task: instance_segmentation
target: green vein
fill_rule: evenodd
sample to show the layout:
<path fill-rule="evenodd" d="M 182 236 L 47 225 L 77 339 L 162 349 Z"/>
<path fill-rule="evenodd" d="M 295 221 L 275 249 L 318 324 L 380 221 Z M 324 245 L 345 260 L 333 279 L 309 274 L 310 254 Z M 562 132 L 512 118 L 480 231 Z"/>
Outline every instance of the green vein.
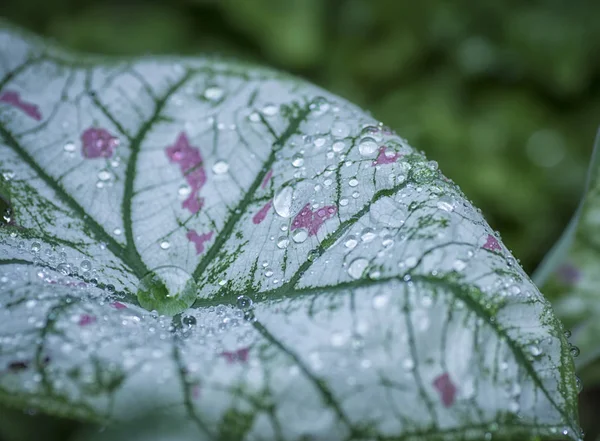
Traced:
<path fill-rule="evenodd" d="M 135 245 L 132 221 L 132 204 L 134 192 L 134 182 L 137 170 L 137 159 L 141 149 L 141 145 L 151 127 L 159 119 L 160 114 L 169 98 L 184 84 L 192 77 L 194 71 L 187 71 L 178 81 L 171 85 L 162 98 L 157 101 L 152 116 L 143 124 L 138 132 L 132 140 L 130 146 L 130 155 L 125 173 L 125 179 L 122 206 L 122 210 L 124 233 L 127 245 L 124 253 L 128 260 L 135 269 L 136 274 L 140 279 L 149 272 L 139 253 Z"/>
<path fill-rule="evenodd" d="M 131 137 L 121 124 L 112 114 L 100 100 L 97 95 L 97 94 L 91 87 L 91 68 L 86 76 L 85 86 L 88 92 L 88 96 L 92 99 L 92 101 L 101 112 L 117 129 L 122 135 L 131 140 Z"/>
<path fill-rule="evenodd" d="M 18 75 L 28 67 L 45 58 L 42 56 L 37 56 L 39 57 L 34 57 L 27 60 L 12 70 L 7 73 L 0 81 L 0 90 L 2 90 L 6 84 Z"/>
<path fill-rule="evenodd" d="M 321 396 L 325 404 L 331 407 L 339 418 L 348 428 L 354 432 L 352 424 L 349 417 L 345 413 L 341 407 L 337 402 L 333 394 L 326 385 L 325 381 L 315 376 L 297 354 L 287 347 L 273 336 L 263 325 L 258 322 L 254 322 L 253 327 L 270 343 L 279 349 L 295 362 L 297 366 L 302 372 L 313 384 Z"/>
<path fill-rule="evenodd" d="M 24 163 L 26 163 L 45 184 L 69 207 L 73 214 L 83 220 L 89 230 L 98 242 L 104 242 L 109 250 L 117 257 L 123 261 L 129 268 L 137 274 L 135 262 L 130 260 L 121 244 L 120 244 L 98 224 L 96 220 L 89 216 L 78 202 L 59 184 L 49 175 L 41 167 L 25 149 L 17 141 L 1 122 L 0 125 L 0 135 L 3 139 L 6 145 L 18 155 Z"/>
<path fill-rule="evenodd" d="M 297 117 L 292 120 L 287 128 L 282 135 L 275 140 L 269 156 L 260 171 L 255 178 L 250 187 L 235 209 L 231 210 L 231 214 L 223 228 L 218 234 L 214 242 L 200 261 L 193 273 L 193 278 L 198 281 L 206 269 L 218 255 L 225 243 L 233 233 L 235 227 L 246 212 L 246 209 L 253 201 L 255 193 L 260 186 L 267 173 L 275 161 L 277 152 L 298 129 L 300 125 L 310 113 L 310 109 L 308 105 L 300 113 Z M 269 125 L 267 123 L 267 130 L 272 131 Z"/>

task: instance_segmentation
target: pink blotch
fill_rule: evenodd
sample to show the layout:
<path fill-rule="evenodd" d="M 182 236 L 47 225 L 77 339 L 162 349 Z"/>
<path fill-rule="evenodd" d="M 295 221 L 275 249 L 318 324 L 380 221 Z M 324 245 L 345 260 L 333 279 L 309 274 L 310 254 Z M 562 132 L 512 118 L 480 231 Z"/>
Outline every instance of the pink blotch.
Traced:
<path fill-rule="evenodd" d="M 335 206 L 327 206 L 320 208 L 315 212 L 312 211 L 308 202 L 298 214 L 297 214 L 292 223 L 291 229 L 292 231 L 299 228 L 307 228 L 309 236 L 316 235 L 321 225 L 335 214 L 337 210 Z"/>
<path fill-rule="evenodd" d="M 497 239 L 492 235 L 488 234 L 486 242 L 483 246 L 482 248 L 483 248 L 490 251 L 501 251 L 501 247 Z"/>
<path fill-rule="evenodd" d="M 440 395 L 442 402 L 445 407 L 450 407 L 454 403 L 455 397 L 457 390 L 456 386 L 452 382 L 448 373 L 444 373 L 434 379 L 433 384 L 436 389 Z"/>
<path fill-rule="evenodd" d="M 188 230 L 186 236 L 188 240 L 194 243 L 196 250 L 196 254 L 201 254 L 204 250 L 204 243 L 210 240 L 215 232 L 211 231 L 208 233 L 204 233 L 200 235 L 194 230 Z"/>
<path fill-rule="evenodd" d="M 373 161 L 373 166 L 393 163 L 396 162 L 399 157 L 403 155 L 397 152 L 390 156 L 386 154 L 387 147 L 383 146 L 382 145 L 379 149 L 379 154 L 375 161 Z"/>
<path fill-rule="evenodd" d="M 273 202 L 270 200 L 253 216 L 252 220 L 254 224 L 260 224 L 266 217 L 270 208 L 271 208 Z"/>
<path fill-rule="evenodd" d="M 82 146 L 82 155 L 86 158 L 90 159 L 103 157 L 104 158 L 110 158 L 113 154 L 115 149 L 119 144 L 119 140 L 104 128 L 96 128 L 90 127 L 83 132 L 81 136 Z"/>
<path fill-rule="evenodd" d="M 270 169 L 263 180 L 261 187 L 263 189 L 265 189 L 268 183 L 272 176 L 274 170 Z"/>
<path fill-rule="evenodd" d="M 110 306 L 118 310 L 126 309 L 127 307 L 127 306 L 117 301 L 110 304 Z"/>
<path fill-rule="evenodd" d="M 78 321 L 79 326 L 86 326 L 94 323 L 97 321 L 96 317 L 89 315 L 85 314 L 80 317 L 79 322 Z"/>
<path fill-rule="evenodd" d="M 198 194 L 206 182 L 207 178 L 203 163 L 203 159 L 198 148 L 191 146 L 186 134 L 183 131 L 178 137 L 174 145 L 168 146 L 165 150 L 170 162 L 178 164 L 182 173 L 185 177 L 187 182 L 191 188 L 191 193 L 187 199 L 183 202 L 182 206 L 194 214 L 199 212 L 203 204 L 203 198 L 198 199 Z"/>
<path fill-rule="evenodd" d="M 9 91 L 7 90 L 0 95 L 0 102 L 4 102 L 13 106 L 21 110 L 26 114 L 35 120 L 40 121 L 42 117 L 38 107 L 32 103 L 21 100 L 19 93 L 15 91 Z"/>
<path fill-rule="evenodd" d="M 249 357 L 249 352 L 250 348 L 246 347 L 248 348 L 243 348 L 232 352 L 226 351 L 222 352 L 220 355 L 225 358 L 228 364 L 233 364 L 237 362 L 247 362 Z"/>

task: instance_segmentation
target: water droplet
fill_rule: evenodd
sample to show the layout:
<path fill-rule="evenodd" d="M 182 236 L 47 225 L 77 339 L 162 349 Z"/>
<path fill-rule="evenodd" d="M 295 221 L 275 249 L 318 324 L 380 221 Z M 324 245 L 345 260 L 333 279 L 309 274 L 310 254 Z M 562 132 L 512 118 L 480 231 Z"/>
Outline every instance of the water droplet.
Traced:
<path fill-rule="evenodd" d="M 347 206 L 349 202 L 350 201 L 346 198 L 342 198 L 341 200 L 340 198 L 339 205 L 342 206 Z"/>
<path fill-rule="evenodd" d="M 89 271 L 92 269 L 92 265 L 90 261 L 88 260 L 82 260 L 80 264 L 80 268 L 84 271 Z"/>
<path fill-rule="evenodd" d="M 571 355 L 574 357 L 578 357 L 580 354 L 580 350 L 577 346 L 571 345 L 570 350 Z"/>
<path fill-rule="evenodd" d="M 389 301 L 389 296 L 386 294 L 378 294 L 373 297 L 373 308 L 376 309 L 382 309 L 386 307 Z"/>
<path fill-rule="evenodd" d="M 57 267 L 56 269 L 63 275 L 68 275 L 69 273 L 69 267 L 68 265 L 64 263 L 60 263 Z"/>
<path fill-rule="evenodd" d="M 341 141 L 335 141 L 332 146 L 332 150 L 337 153 L 341 152 L 345 147 L 345 143 Z"/>
<path fill-rule="evenodd" d="M 531 354 L 535 357 L 536 357 L 540 356 L 543 352 L 543 350 L 537 345 L 533 344 L 529 346 L 529 350 Z"/>
<path fill-rule="evenodd" d="M 218 87 L 214 86 L 206 89 L 204 93 L 204 97 L 208 100 L 213 101 L 217 101 L 221 99 L 224 95 L 224 90 Z"/>
<path fill-rule="evenodd" d="M 321 115 L 325 113 L 330 109 L 330 105 L 328 101 L 325 97 L 319 96 L 315 97 L 309 107 L 313 112 L 314 115 L 317 116 Z"/>
<path fill-rule="evenodd" d="M 381 128 L 376 126 L 370 125 L 365 127 L 361 130 L 361 136 L 366 137 L 370 137 L 377 141 L 381 141 L 383 138 L 383 133 Z"/>
<path fill-rule="evenodd" d="M 243 310 L 247 310 L 251 308 L 253 303 L 250 297 L 243 295 L 241 295 L 237 297 L 236 304 L 239 309 Z"/>
<path fill-rule="evenodd" d="M 315 181 L 303 180 L 295 182 L 289 181 L 286 183 L 276 191 L 273 201 L 273 208 L 278 215 L 284 218 L 288 218 L 299 212 L 315 193 Z"/>
<path fill-rule="evenodd" d="M 369 264 L 368 260 L 364 258 L 355 258 L 350 264 L 348 268 L 348 274 L 354 279 L 360 279 L 365 271 Z"/>
<path fill-rule="evenodd" d="M 373 229 L 366 227 L 361 233 L 361 240 L 366 243 L 370 242 L 375 239 L 376 236 Z"/>
<path fill-rule="evenodd" d="M 162 241 L 160 244 L 160 248 L 164 250 L 166 250 L 170 248 L 170 242 L 166 241 Z"/>
<path fill-rule="evenodd" d="M 337 138 L 344 138 L 348 136 L 350 132 L 350 128 L 349 125 L 344 122 L 340 121 L 337 121 L 333 123 L 331 131 L 332 135 Z"/>
<path fill-rule="evenodd" d="M 576 386 L 578 393 L 581 393 L 583 389 L 583 383 L 580 377 L 578 376 L 575 377 L 576 381 Z"/>
<path fill-rule="evenodd" d="M 65 152 L 74 152 L 76 149 L 76 147 L 74 143 L 72 142 L 68 142 L 64 144 L 63 148 Z"/>
<path fill-rule="evenodd" d="M 565 338 L 568 339 L 570 338 L 572 334 L 570 330 L 565 330 L 564 333 Z"/>
<path fill-rule="evenodd" d="M 414 369 L 415 365 L 414 361 L 410 358 L 406 358 L 402 363 L 402 367 L 407 371 L 411 371 Z"/>
<path fill-rule="evenodd" d="M 41 243 L 36 241 L 31 244 L 31 252 L 36 254 L 37 253 L 40 251 L 41 247 Z"/>
<path fill-rule="evenodd" d="M 346 248 L 353 249 L 357 246 L 358 242 L 357 238 L 353 235 L 349 235 L 351 236 L 348 236 L 344 244 Z"/>
<path fill-rule="evenodd" d="M 292 233 L 292 237 L 293 241 L 297 243 L 301 243 L 305 241 L 308 237 L 308 233 L 306 229 L 301 228 L 296 230 Z"/>
<path fill-rule="evenodd" d="M 278 112 L 278 106 L 274 104 L 269 103 L 264 106 L 261 111 L 265 116 L 273 116 L 277 114 Z"/>
<path fill-rule="evenodd" d="M 112 176 L 112 175 L 109 171 L 105 170 L 102 170 L 98 172 L 98 176 L 97 174 L 99 180 L 104 182 L 110 180 Z"/>
<path fill-rule="evenodd" d="M 292 157 L 292 166 L 296 168 L 302 167 L 304 164 L 304 159 L 302 154 L 298 153 Z"/>
<path fill-rule="evenodd" d="M 289 244 L 289 240 L 287 236 L 280 236 L 277 240 L 277 247 L 281 249 L 286 249 Z"/>
<path fill-rule="evenodd" d="M 359 150 L 360 154 L 364 156 L 368 156 L 374 154 L 378 149 L 378 145 L 376 141 L 372 138 L 370 137 L 365 137 L 360 140 L 359 145 Z"/>
<path fill-rule="evenodd" d="M 317 137 L 313 142 L 314 146 L 318 148 L 319 148 L 325 145 L 326 141 L 326 139 L 322 137 Z"/>
<path fill-rule="evenodd" d="M 190 327 L 196 325 L 197 321 L 197 320 L 194 316 L 188 315 L 183 317 L 182 322 L 185 326 Z"/>
<path fill-rule="evenodd" d="M 356 187 L 359 183 L 359 181 L 355 178 L 353 178 L 348 181 L 348 185 L 351 187 Z"/>
<path fill-rule="evenodd" d="M 455 202 L 453 198 L 451 196 L 447 195 L 442 195 L 438 200 L 436 205 L 440 209 L 448 212 L 452 212 L 455 208 Z"/>
<path fill-rule="evenodd" d="M 184 184 L 180 186 L 178 190 L 178 194 L 182 197 L 184 197 L 188 196 L 191 192 L 191 187 L 187 185 Z"/>
<path fill-rule="evenodd" d="M 229 164 L 224 160 L 219 160 L 214 163 L 214 164 L 212 168 L 213 173 L 217 174 L 218 175 L 227 173 L 229 169 Z"/>
<path fill-rule="evenodd" d="M 160 314 L 173 315 L 180 313 L 191 306 L 197 298 L 198 287 L 192 277 L 184 270 L 178 267 L 172 266 L 162 266 L 154 270 L 143 277 L 138 286 L 137 298 L 141 306 L 150 311 L 155 310 Z"/>
<path fill-rule="evenodd" d="M 252 112 L 248 117 L 248 119 L 252 122 L 259 122 L 260 120 L 260 115 L 256 112 Z"/>
<path fill-rule="evenodd" d="M 122 234 L 122 230 L 119 228 L 115 228 L 113 231 L 114 234 L 118 236 Z"/>

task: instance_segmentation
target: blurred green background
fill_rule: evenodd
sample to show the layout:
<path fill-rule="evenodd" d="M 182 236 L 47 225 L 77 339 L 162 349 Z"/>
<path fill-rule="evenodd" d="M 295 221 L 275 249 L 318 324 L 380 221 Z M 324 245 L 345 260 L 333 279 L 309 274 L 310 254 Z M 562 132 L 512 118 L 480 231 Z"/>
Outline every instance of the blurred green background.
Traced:
<path fill-rule="evenodd" d="M 364 107 L 440 164 L 445 174 L 457 182 L 479 208 L 530 273 L 563 230 L 579 200 L 595 133 L 600 123 L 600 0 L 422 0 L 415 2 L 396 0 L 54 0 L 1 0 L 0 13 L 14 23 L 54 39 L 68 48 L 103 54 L 145 54 L 149 53 L 218 54 L 270 65 L 305 78 Z M 599 389 L 587 388 L 582 395 L 582 419 L 593 440 L 600 432 Z"/>
<path fill-rule="evenodd" d="M 190 54 L 215 53 L 255 61 L 295 73 L 366 108 L 439 163 L 444 173 L 456 181 L 486 216 L 528 271 L 532 271 L 562 230 L 578 201 L 596 128 L 600 122 L 600 6 L 599 0 L 542 1 L 490 0 L 422 0 L 415 2 L 396 0 L 126 0 L 3 0 L 0 12 L 11 21 L 77 50 L 107 54 L 174 53 Z"/>

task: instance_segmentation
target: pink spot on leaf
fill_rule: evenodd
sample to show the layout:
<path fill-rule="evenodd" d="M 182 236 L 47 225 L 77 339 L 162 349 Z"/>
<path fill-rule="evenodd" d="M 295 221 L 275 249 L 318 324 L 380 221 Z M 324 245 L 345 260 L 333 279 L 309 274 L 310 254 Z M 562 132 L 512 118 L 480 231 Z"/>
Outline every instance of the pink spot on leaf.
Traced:
<path fill-rule="evenodd" d="M 119 144 L 119 140 L 104 128 L 92 128 L 85 129 L 81 136 L 82 146 L 82 155 L 87 158 L 91 159 L 96 158 L 110 158 L 113 154 L 115 149 Z"/>
<path fill-rule="evenodd" d="M 268 183 L 272 176 L 274 170 L 270 169 L 263 180 L 261 187 L 263 189 L 265 189 Z"/>
<path fill-rule="evenodd" d="M 444 373 L 434 379 L 433 384 L 439 394 L 443 404 L 446 407 L 450 407 L 454 402 L 457 389 L 451 380 L 448 373 Z"/>
<path fill-rule="evenodd" d="M 127 306 L 117 301 L 110 304 L 110 306 L 118 310 L 126 309 L 127 307 Z"/>
<path fill-rule="evenodd" d="M 97 319 L 96 318 L 96 317 L 86 314 L 85 314 L 80 317 L 79 322 L 78 321 L 79 326 L 86 326 L 95 323 Z"/>
<path fill-rule="evenodd" d="M 231 364 L 243 362 L 246 363 L 249 357 L 249 352 L 250 348 L 243 348 L 232 352 L 225 351 L 220 354 L 227 362 L 227 363 Z"/>
<path fill-rule="evenodd" d="M 393 163 L 396 162 L 399 157 L 403 155 L 399 154 L 401 153 L 395 152 L 391 155 L 386 151 L 388 147 L 382 146 L 379 149 L 379 154 L 375 161 L 373 161 L 373 166 Z"/>
<path fill-rule="evenodd" d="M 204 243 L 210 240 L 215 232 L 211 231 L 208 233 L 204 233 L 200 235 L 194 230 L 188 230 L 186 236 L 188 240 L 194 243 L 196 250 L 196 254 L 200 254 L 204 252 L 205 246 L 204 248 Z"/>
<path fill-rule="evenodd" d="M 486 242 L 483 246 L 482 248 L 483 248 L 490 251 L 501 251 L 501 247 L 497 239 L 492 235 L 488 234 Z"/>
<path fill-rule="evenodd" d="M 170 162 L 178 164 L 183 175 L 191 188 L 191 192 L 187 199 L 183 202 L 182 206 L 194 214 L 199 212 L 203 204 L 203 198 L 198 198 L 198 194 L 206 182 L 206 174 L 203 163 L 203 159 L 198 148 L 191 146 L 186 134 L 182 132 L 178 137 L 174 145 L 168 146 L 165 150 Z"/>
<path fill-rule="evenodd" d="M 254 224 L 260 224 L 266 217 L 268 213 L 268 212 L 272 205 L 272 200 L 270 200 L 253 216 L 252 220 Z"/>
<path fill-rule="evenodd" d="M 11 105 L 19 109 L 32 118 L 38 121 L 42 120 L 42 116 L 40 112 L 38 107 L 32 103 L 26 102 L 21 99 L 19 93 L 15 91 L 9 91 L 7 90 L 0 95 L 0 101 Z"/>
<path fill-rule="evenodd" d="M 306 204 L 301 211 L 297 214 L 292 223 L 291 230 L 294 230 L 300 228 L 307 228 L 309 236 L 316 235 L 319 229 L 324 222 L 335 214 L 337 210 L 335 206 L 327 206 L 317 209 L 316 213 L 310 209 L 310 204 Z"/>

